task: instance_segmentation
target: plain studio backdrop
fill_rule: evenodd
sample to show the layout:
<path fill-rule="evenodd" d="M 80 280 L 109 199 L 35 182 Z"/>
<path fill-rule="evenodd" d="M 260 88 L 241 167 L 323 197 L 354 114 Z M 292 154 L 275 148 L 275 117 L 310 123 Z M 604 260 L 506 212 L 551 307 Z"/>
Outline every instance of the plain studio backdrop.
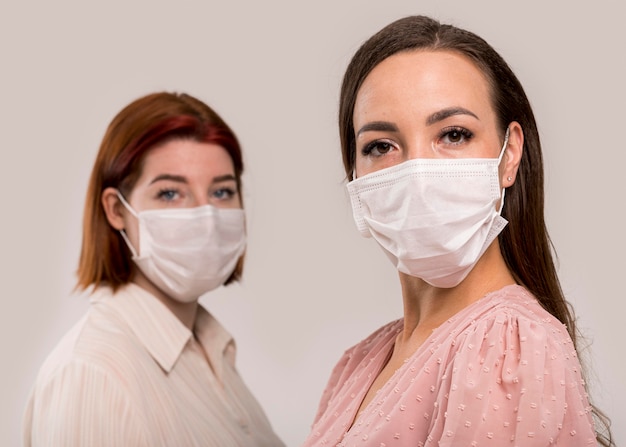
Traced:
<path fill-rule="evenodd" d="M 19 446 L 22 412 L 37 370 L 57 341 L 86 312 L 89 298 L 72 292 L 80 247 L 82 212 L 88 177 L 106 126 L 123 106 L 142 95 L 161 90 L 191 93 L 215 108 L 239 135 L 245 155 L 244 198 L 250 231 L 243 283 L 206 294 L 202 301 L 237 339 L 239 371 L 265 409 L 275 429 L 288 446 L 298 446 L 307 434 L 330 371 L 342 352 L 384 323 L 401 316 L 401 299 L 396 273 L 375 243 L 357 235 L 345 189 L 336 124 L 339 86 L 344 69 L 359 44 L 386 24 L 405 15 L 427 14 L 478 33 L 505 57 L 523 84 L 536 113 L 545 153 L 547 224 L 558 253 L 563 287 L 579 318 L 593 400 L 613 418 L 617 444 L 626 442 L 626 397 L 624 272 L 626 247 L 624 225 L 625 112 L 626 90 L 624 12 L 620 1 L 375 1 L 195 1 L 21 2 L 4 0 L 0 6 L 0 109 L 2 218 L 0 283 L 2 287 L 0 446 Z"/>

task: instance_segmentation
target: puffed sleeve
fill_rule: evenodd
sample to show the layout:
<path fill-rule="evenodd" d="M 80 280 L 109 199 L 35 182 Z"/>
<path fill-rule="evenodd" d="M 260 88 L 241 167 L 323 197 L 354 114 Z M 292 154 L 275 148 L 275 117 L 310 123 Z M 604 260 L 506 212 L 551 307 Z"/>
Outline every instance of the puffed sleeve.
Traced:
<path fill-rule="evenodd" d="M 453 361 L 449 364 L 441 391 L 436 419 L 426 445 L 451 446 L 491 446 L 516 445 L 528 447 L 561 445 L 570 447 L 596 445 L 595 434 L 589 405 L 580 373 L 580 365 L 572 343 L 564 326 L 554 321 L 538 321 L 508 310 L 474 323 L 458 341 Z"/>
<path fill-rule="evenodd" d="M 140 414 L 133 409 L 119 382 L 115 380 L 105 371 L 97 366 L 78 361 L 65 366 L 51 377 L 36 383 L 28 403 L 23 423 L 23 439 L 25 447 L 77 447 L 100 446 L 113 447 L 149 445 Z"/>

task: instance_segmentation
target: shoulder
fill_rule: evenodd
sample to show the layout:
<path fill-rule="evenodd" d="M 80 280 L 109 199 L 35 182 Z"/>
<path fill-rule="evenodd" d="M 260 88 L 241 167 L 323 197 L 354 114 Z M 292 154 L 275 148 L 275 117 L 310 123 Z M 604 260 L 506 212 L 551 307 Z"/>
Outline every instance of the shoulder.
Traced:
<path fill-rule="evenodd" d="M 322 395 L 315 420 L 316 421 L 321 417 L 330 401 L 365 360 L 379 354 L 383 353 L 385 349 L 389 350 L 395 341 L 396 336 L 401 329 L 403 324 L 402 320 L 395 320 L 377 329 L 366 338 L 344 351 L 343 355 L 335 365 Z"/>
<path fill-rule="evenodd" d="M 541 306 L 534 296 L 520 286 L 510 286 L 487 296 L 466 309 L 449 321 L 451 346 L 455 356 L 455 362 L 472 362 L 482 359 L 486 356 L 497 357 L 509 361 L 513 360 L 524 366 L 530 363 L 536 364 L 539 357 L 547 358 L 546 367 L 580 369 L 574 345 L 565 326 Z"/>
<path fill-rule="evenodd" d="M 137 400 L 132 398 L 121 376 L 98 362 L 90 362 L 78 357 L 71 357 L 52 366 L 45 375 L 40 374 L 30 394 L 22 422 L 25 445 L 72 446 L 90 445 L 94 439 L 102 441 L 107 445 L 149 445 L 150 432 L 147 428 L 147 419 Z"/>
<path fill-rule="evenodd" d="M 449 416 L 444 426 L 482 427 L 506 437 L 526 433 L 531 434 L 546 445 L 550 439 L 556 439 L 561 428 L 565 431 L 576 430 L 583 436 L 592 436 L 589 402 L 581 374 L 581 367 L 572 341 L 564 325 L 542 308 L 534 297 L 522 288 L 516 286 L 503 289 L 470 306 L 456 321 L 456 333 L 449 332 L 450 359 L 441 385 L 447 396 Z M 507 421 L 507 429 L 502 430 L 501 421 Z"/>
<path fill-rule="evenodd" d="M 455 317 L 459 338 L 470 337 L 477 335 L 486 341 L 492 342 L 497 340 L 503 343 L 548 343 L 550 348 L 560 347 L 567 350 L 573 350 L 573 344 L 565 326 L 557 319 L 542 307 L 534 296 L 525 289 L 519 286 L 509 286 L 492 293 L 480 300 Z"/>
<path fill-rule="evenodd" d="M 98 301 L 102 297 L 96 296 L 90 308 L 83 318 L 72 327 L 61 339 L 42 364 L 36 380 L 36 385 L 42 386 L 69 372 L 74 376 L 97 370 L 122 379 L 133 366 L 142 349 L 127 326 L 117 313 L 107 306 L 105 302 Z"/>
<path fill-rule="evenodd" d="M 114 329 L 115 325 L 105 323 L 106 331 L 102 327 L 102 317 L 90 309 L 86 315 L 65 334 L 40 367 L 30 395 L 31 405 L 43 411 L 47 408 L 56 408 L 59 412 L 65 406 L 87 399 L 99 401 L 106 395 L 111 397 L 127 388 L 126 369 L 119 353 L 124 350 L 128 342 L 123 340 L 122 331 Z"/>
<path fill-rule="evenodd" d="M 92 305 L 86 315 L 67 332 L 42 364 L 30 393 L 24 417 L 24 427 L 26 439 L 32 438 L 33 444 L 46 438 L 45 445 L 81 445 L 82 436 L 124 436 L 128 435 L 133 441 L 125 445 L 145 445 L 142 440 L 147 434 L 143 431 L 144 417 L 138 409 L 135 397 L 139 391 L 134 391 L 141 380 L 135 366 L 140 351 L 124 324 L 106 306 Z M 76 429 L 75 421 L 81 421 L 80 429 Z M 124 426 L 117 427 L 118 422 Z"/>

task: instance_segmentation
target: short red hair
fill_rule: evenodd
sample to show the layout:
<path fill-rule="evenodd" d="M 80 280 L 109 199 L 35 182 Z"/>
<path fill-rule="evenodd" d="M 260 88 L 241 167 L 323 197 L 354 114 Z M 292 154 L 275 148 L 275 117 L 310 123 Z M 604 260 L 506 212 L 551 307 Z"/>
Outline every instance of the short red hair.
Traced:
<path fill-rule="evenodd" d="M 84 289 L 106 283 L 115 289 L 131 280 L 135 270 L 130 253 L 119 232 L 109 225 L 101 201 L 103 191 L 109 187 L 117 188 L 127 197 L 141 174 L 142 160 L 150 149 L 173 139 L 187 139 L 220 145 L 228 152 L 233 162 L 237 186 L 240 191 L 243 166 L 241 149 L 235 134 L 218 114 L 206 104 L 190 95 L 163 92 L 148 95 L 135 100 L 118 113 L 110 124 L 104 136 L 90 177 L 84 213 L 82 246 L 77 274 L 77 288 Z M 239 261 L 235 270 L 226 283 L 239 279 L 242 273 L 243 256 Z"/>

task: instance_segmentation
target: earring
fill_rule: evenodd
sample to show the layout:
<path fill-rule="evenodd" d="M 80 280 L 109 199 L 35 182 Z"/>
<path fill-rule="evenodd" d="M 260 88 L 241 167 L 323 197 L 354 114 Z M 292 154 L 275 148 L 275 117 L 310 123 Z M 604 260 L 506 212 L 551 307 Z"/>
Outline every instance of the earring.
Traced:
<path fill-rule="evenodd" d="M 508 176 L 510 177 L 507 177 L 507 180 L 510 181 L 512 180 L 512 177 Z"/>

